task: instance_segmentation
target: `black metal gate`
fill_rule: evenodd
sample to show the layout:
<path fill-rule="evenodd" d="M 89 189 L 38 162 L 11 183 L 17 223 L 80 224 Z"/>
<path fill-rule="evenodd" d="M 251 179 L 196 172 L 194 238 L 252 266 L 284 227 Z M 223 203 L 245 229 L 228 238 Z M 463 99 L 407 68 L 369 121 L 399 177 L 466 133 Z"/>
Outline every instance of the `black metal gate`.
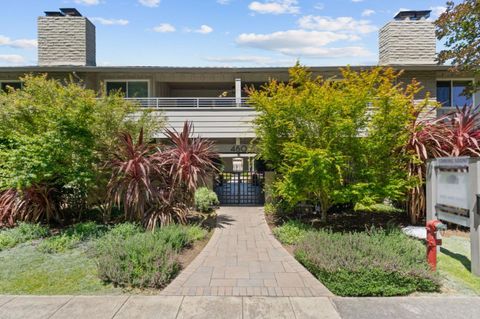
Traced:
<path fill-rule="evenodd" d="M 264 193 L 264 182 L 265 176 L 263 172 L 221 172 L 217 177 L 215 181 L 214 190 L 217 195 L 221 205 L 246 206 L 263 205 L 265 200 Z"/>

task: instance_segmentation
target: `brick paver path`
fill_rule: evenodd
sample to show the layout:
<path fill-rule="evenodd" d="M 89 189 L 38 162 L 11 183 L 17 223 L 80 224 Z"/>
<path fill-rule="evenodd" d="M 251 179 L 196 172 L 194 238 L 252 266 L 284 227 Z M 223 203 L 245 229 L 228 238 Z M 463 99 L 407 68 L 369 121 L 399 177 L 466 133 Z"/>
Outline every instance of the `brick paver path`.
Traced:
<path fill-rule="evenodd" d="M 218 211 L 217 226 L 208 244 L 190 265 L 167 287 L 162 291 L 162 295 L 206 296 L 332 296 L 331 292 L 324 286 L 290 255 L 274 237 L 264 218 L 263 209 L 258 207 L 223 207 Z"/>

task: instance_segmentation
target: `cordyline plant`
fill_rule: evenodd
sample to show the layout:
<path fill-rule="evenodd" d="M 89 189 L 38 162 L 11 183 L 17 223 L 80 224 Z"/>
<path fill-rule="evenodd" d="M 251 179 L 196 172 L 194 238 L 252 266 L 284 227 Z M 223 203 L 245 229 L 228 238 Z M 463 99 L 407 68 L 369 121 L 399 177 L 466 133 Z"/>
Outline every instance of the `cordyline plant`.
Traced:
<path fill-rule="evenodd" d="M 129 133 L 123 133 L 119 138 L 119 149 L 107 164 L 112 170 L 112 175 L 108 187 L 108 201 L 112 206 L 123 207 L 126 220 L 139 221 L 148 229 L 154 229 L 158 226 L 162 227 L 175 221 L 185 223 L 189 210 L 193 203 L 193 194 L 198 185 L 211 171 L 215 170 L 214 159 L 218 156 L 213 150 L 213 143 L 208 140 L 193 137 L 193 127 L 191 123 L 185 122 L 182 132 L 168 129 L 164 132 L 170 141 L 169 145 L 151 144 L 146 144 L 141 133 L 136 144 Z"/>
<path fill-rule="evenodd" d="M 408 204 L 408 210 L 411 222 L 416 223 L 424 216 L 426 207 L 426 197 L 423 183 L 425 179 L 426 165 L 427 160 L 439 157 L 446 157 L 467 156 L 476 157 L 480 156 L 480 150 L 479 143 L 480 139 L 479 114 L 479 106 L 475 107 L 470 107 L 464 106 L 433 120 L 419 120 L 412 122 L 410 138 L 405 150 L 408 153 L 413 155 L 408 167 L 409 176 L 417 179 L 416 185 L 409 190 L 407 202 Z M 420 114 L 416 114 L 418 119 Z"/>

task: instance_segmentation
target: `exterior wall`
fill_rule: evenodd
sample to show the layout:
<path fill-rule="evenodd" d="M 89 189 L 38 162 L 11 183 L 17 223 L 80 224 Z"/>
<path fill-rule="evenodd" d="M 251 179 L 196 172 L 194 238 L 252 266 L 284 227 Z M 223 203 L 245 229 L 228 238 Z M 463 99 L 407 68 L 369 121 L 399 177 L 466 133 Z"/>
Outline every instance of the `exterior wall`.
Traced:
<path fill-rule="evenodd" d="M 158 114 L 159 116 L 163 115 L 167 118 L 168 125 L 179 131 L 182 129 L 185 121 L 189 121 L 193 122 L 196 134 L 206 138 L 251 138 L 255 137 L 254 127 L 252 122 L 256 114 L 254 110 L 247 108 L 222 108 L 218 109 L 210 108 L 205 108 L 181 109 L 168 109 L 163 112 Z M 156 136 L 162 138 L 163 134 Z"/>
<path fill-rule="evenodd" d="M 435 64 L 436 54 L 436 43 L 435 30 L 433 22 L 425 20 L 412 21 L 410 20 L 396 20 L 388 23 L 380 29 L 379 36 L 379 65 L 385 65 L 418 64 Z"/>
<path fill-rule="evenodd" d="M 50 17 L 44 16 L 38 18 L 38 62 L 40 66 L 58 66 L 62 65 L 81 66 L 96 66 L 96 59 L 95 26 L 85 17 L 68 16 L 62 17 Z"/>

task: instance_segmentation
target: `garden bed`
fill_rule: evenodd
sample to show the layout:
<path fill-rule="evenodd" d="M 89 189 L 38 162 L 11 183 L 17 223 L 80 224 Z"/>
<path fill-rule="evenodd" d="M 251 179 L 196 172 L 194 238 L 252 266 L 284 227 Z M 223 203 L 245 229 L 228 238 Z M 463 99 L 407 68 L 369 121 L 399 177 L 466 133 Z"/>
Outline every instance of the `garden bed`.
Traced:
<path fill-rule="evenodd" d="M 52 232 L 43 227 L 22 224 L 16 228 L 0 231 L 0 294 L 38 294 L 47 295 L 74 294 L 120 294 L 125 293 L 148 294 L 156 294 L 172 280 L 179 272 L 191 262 L 207 243 L 211 232 L 197 226 L 180 226 L 176 225 L 157 230 L 154 235 L 132 224 L 120 224 L 116 226 L 106 226 L 93 223 L 82 223 L 70 227 Z"/>
<path fill-rule="evenodd" d="M 425 261 L 425 249 L 422 243 L 403 234 L 398 227 L 393 228 L 392 220 L 396 220 L 400 214 L 394 213 L 381 219 L 379 213 L 366 212 L 361 214 L 360 218 L 366 222 L 362 225 L 355 226 L 351 223 L 346 224 L 353 226 L 342 232 L 342 219 L 359 219 L 350 214 L 338 214 L 339 218 L 331 219 L 331 223 L 323 229 L 321 223 L 314 223 L 306 224 L 301 221 L 289 221 L 281 225 L 277 225 L 273 230 L 275 235 L 297 259 L 329 289 L 334 293 L 341 296 L 385 296 L 406 295 L 417 292 L 436 292 L 440 290 L 440 278 L 430 271 Z M 380 225 L 390 225 L 385 231 Z"/>

